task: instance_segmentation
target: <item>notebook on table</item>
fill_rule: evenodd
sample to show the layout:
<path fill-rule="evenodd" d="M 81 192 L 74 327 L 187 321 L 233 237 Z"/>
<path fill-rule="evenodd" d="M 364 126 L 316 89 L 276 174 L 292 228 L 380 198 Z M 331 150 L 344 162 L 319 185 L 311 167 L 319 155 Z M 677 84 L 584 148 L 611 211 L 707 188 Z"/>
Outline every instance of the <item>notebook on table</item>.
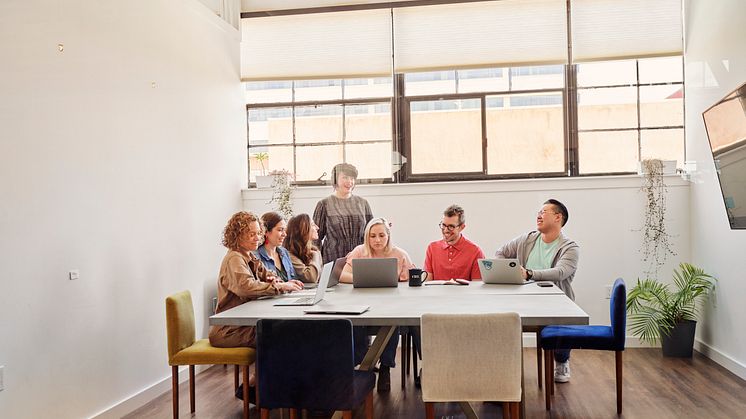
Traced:
<path fill-rule="evenodd" d="M 358 288 L 397 287 L 399 278 L 398 269 L 398 262 L 396 258 L 378 258 L 362 259 L 352 259 L 353 287 Z"/>
<path fill-rule="evenodd" d="M 517 259 L 478 259 L 478 265 L 482 279 L 485 284 L 509 284 L 520 285 L 532 283 L 532 280 L 526 281 L 522 276 L 520 266 Z"/>
<path fill-rule="evenodd" d="M 303 310 L 307 314 L 361 314 L 369 310 L 370 307 L 365 305 L 318 305 L 311 308 Z"/>
<path fill-rule="evenodd" d="M 315 295 L 313 296 L 308 296 L 295 299 L 287 299 L 274 303 L 274 306 L 312 306 L 323 300 L 331 274 L 333 266 L 333 262 L 330 262 L 324 265 Z"/>

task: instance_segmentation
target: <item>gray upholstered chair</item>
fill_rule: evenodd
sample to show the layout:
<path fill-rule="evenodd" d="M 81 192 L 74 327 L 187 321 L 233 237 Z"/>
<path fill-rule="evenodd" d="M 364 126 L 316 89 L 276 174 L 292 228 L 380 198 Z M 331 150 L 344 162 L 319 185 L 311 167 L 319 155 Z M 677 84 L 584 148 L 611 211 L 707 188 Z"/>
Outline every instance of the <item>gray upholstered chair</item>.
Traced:
<path fill-rule="evenodd" d="M 427 368 L 423 369 L 421 380 L 422 384 L 422 398 L 425 403 L 427 418 L 435 418 L 434 402 L 457 402 L 498 401 L 503 402 L 504 417 L 518 418 L 522 389 L 522 335 L 521 322 L 517 313 L 494 313 L 477 315 L 466 314 L 460 315 L 423 314 L 421 321 L 423 362 L 427 363 Z"/>

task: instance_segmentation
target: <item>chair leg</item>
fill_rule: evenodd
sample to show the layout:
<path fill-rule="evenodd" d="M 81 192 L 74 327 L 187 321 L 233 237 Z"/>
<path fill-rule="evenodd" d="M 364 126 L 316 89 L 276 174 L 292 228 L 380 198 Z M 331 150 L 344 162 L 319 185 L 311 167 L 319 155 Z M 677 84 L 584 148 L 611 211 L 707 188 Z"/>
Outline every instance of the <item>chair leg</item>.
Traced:
<path fill-rule="evenodd" d="M 406 353 L 407 338 L 408 334 L 407 332 L 403 332 L 405 333 L 402 335 L 400 355 L 401 380 L 401 389 L 405 388 L 406 373 L 405 368 L 405 361 L 408 355 Z"/>
<path fill-rule="evenodd" d="M 352 411 L 350 410 L 346 410 L 344 411 L 343 412 L 343 419 L 351 419 L 353 418 Z"/>
<path fill-rule="evenodd" d="M 269 409 L 261 408 L 260 411 L 260 415 L 261 419 L 269 419 L 270 415 L 270 411 Z"/>
<path fill-rule="evenodd" d="M 189 369 L 189 379 L 190 401 L 190 412 L 194 414 L 195 410 L 195 366 L 190 364 Z"/>
<path fill-rule="evenodd" d="M 434 407 L 434 403 L 432 402 L 425 402 L 426 418 L 427 419 L 433 419 L 435 418 Z"/>
<path fill-rule="evenodd" d="M 519 419 L 520 403 L 518 402 L 511 402 L 510 405 L 510 419 Z"/>
<path fill-rule="evenodd" d="M 299 419 L 298 414 L 298 410 L 293 408 L 290 408 L 289 411 L 289 419 Z"/>
<path fill-rule="evenodd" d="M 365 411 L 366 419 L 373 419 L 374 410 L 373 399 L 373 392 L 371 391 L 366 398 L 365 403 Z"/>
<path fill-rule="evenodd" d="M 250 419 L 249 412 L 249 366 L 247 365 L 242 366 L 243 374 L 243 419 Z"/>
<path fill-rule="evenodd" d="M 617 404 L 617 414 L 622 414 L 622 406 L 623 384 L 623 351 L 616 351 L 616 382 Z"/>
<path fill-rule="evenodd" d="M 173 418 L 177 419 L 179 415 L 179 377 L 178 366 L 172 366 L 172 390 Z"/>
<path fill-rule="evenodd" d="M 407 332 L 406 335 L 406 342 L 405 340 L 406 348 L 406 354 L 405 358 L 406 362 L 406 372 L 408 376 L 410 372 L 410 366 L 411 362 L 410 355 L 412 348 L 412 343 L 413 337 L 411 333 Z"/>
<path fill-rule="evenodd" d="M 553 352 L 550 350 L 546 350 L 544 354 L 545 366 L 544 370 L 545 376 L 545 384 L 544 388 L 545 396 L 546 410 L 550 411 L 551 407 L 551 395 L 553 379 L 550 375 L 550 373 L 553 369 L 551 364 L 553 359 Z"/>
<path fill-rule="evenodd" d="M 239 384 L 239 365 L 235 365 L 234 368 L 234 391 L 238 390 Z"/>
<path fill-rule="evenodd" d="M 510 406 L 509 402 L 502 402 L 503 418 L 504 419 L 508 419 L 510 416 Z"/>
<path fill-rule="evenodd" d="M 542 362 L 543 364 L 542 357 L 542 353 L 539 340 L 540 340 L 540 334 L 541 330 L 537 330 L 536 335 L 536 346 L 537 368 L 537 374 L 538 386 L 541 390 L 542 386 Z"/>

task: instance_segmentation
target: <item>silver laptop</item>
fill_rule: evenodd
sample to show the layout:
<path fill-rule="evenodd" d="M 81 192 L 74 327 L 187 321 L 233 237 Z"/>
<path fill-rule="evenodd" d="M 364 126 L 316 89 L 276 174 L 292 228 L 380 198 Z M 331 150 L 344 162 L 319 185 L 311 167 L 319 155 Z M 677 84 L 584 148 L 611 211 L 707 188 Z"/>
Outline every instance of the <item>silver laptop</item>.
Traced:
<path fill-rule="evenodd" d="M 397 287 L 399 275 L 398 272 L 398 263 L 396 258 L 373 258 L 369 259 L 352 259 L 353 287 L 358 288 L 393 287 Z"/>
<path fill-rule="evenodd" d="M 520 265 L 517 259 L 478 259 L 478 265 L 482 279 L 485 284 L 517 284 L 521 285 L 533 282 L 524 280 L 521 274 Z"/>
<path fill-rule="evenodd" d="M 274 304 L 274 306 L 312 306 L 323 300 L 332 271 L 334 263 L 330 262 L 324 265 L 315 295 L 313 296 L 302 297 L 294 300 L 285 299 Z"/>

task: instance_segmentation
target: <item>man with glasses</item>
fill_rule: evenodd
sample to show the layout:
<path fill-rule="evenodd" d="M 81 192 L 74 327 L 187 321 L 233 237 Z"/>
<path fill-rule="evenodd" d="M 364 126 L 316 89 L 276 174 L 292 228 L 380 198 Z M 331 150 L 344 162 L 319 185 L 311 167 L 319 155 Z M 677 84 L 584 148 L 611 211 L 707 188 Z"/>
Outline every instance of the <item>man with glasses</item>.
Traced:
<path fill-rule="evenodd" d="M 442 280 L 457 279 L 476 280 L 481 279 L 477 261 L 485 256 L 483 251 L 475 244 L 464 237 L 462 231 L 466 228 L 463 208 L 457 205 L 451 205 L 444 212 L 442 220 L 439 224 L 443 239 L 430 243 L 426 251 L 424 269 L 428 274 L 428 279 Z"/>
<path fill-rule="evenodd" d="M 537 281 L 551 281 L 564 292 L 570 299 L 574 300 L 574 293 L 571 285 L 577 266 L 579 255 L 579 246 L 562 234 L 562 228 L 567 222 L 569 215 L 568 211 L 564 204 L 554 199 L 548 199 L 543 205 L 537 216 L 536 222 L 537 228 L 514 239 L 497 250 L 496 258 L 517 258 L 521 266 L 522 275 L 524 279 L 533 279 Z M 555 362 L 554 381 L 561 383 L 569 382 L 570 377 L 569 360 L 570 350 L 555 350 Z"/>

